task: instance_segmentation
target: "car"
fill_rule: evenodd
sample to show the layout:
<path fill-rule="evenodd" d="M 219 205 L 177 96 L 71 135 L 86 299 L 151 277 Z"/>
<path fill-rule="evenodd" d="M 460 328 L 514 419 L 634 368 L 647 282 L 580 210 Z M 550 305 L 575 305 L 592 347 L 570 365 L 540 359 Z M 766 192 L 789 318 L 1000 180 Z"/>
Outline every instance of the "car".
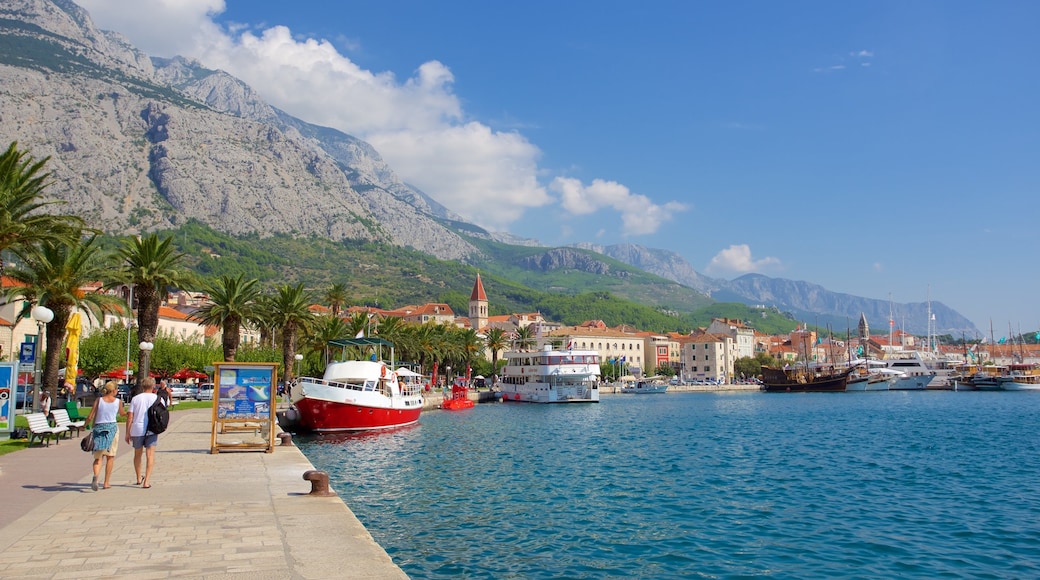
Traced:
<path fill-rule="evenodd" d="M 199 385 L 198 389 L 194 396 L 197 401 L 208 400 L 212 400 L 213 398 L 214 385 L 211 383 L 204 383 Z"/>
<path fill-rule="evenodd" d="M 177 400 L 182 400 L 196 397 L 195 396 L 198 388 L 193 385 L 182 383 L 169 383 L 168 386 L 170 389 L 172 399 Z"/>

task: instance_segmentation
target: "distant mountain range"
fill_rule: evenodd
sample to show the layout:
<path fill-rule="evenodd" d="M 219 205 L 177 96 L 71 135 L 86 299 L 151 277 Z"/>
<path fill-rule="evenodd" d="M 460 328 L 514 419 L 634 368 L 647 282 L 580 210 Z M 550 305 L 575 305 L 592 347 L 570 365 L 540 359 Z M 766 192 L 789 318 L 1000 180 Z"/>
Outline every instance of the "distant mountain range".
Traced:
<path fill-rule="evenodd" d="M 929 314 L 935 315 L 931 331 L 936 334 L 950 334 L 957 338 L 963 334 L 969 337 L 977 336 L 978 331 L 972 322 L 954 310 L 939 302 L 895 303 L 828 291 L 818 284 L 769 277 L 757 274 L 748 274 L 731 281 L 706 277 L 696 272 L 684 258 L 673 251 L 647 248 L 638 245 L 624 244 L 605 246 L 585 243 L 576 246 L 609 256 L 625 263 L 696 289 L 721 302 L 739 302 L 751 305 L 774 306 L 806 323 L 823 326 L 830 325 L 835 332 L 843 331 L 849 325 L 856 330 L 861 314 L 865 315 L 874 334 L 887 334 L 891 319 L 895 328 L 923 336 L 929 331 Z"/>
<path fill-rule="evenodd" d="M 16 141 L 36 157 L 51 156 L 47 166 L 55 179 L 47 194 L 67 202 L 60 210 L 84 216 L 91 224 L 113 234 L 172 229 L 192 219 L 229 234 L 313 236 L 409 247 L 438 258 L 479 265 L 490 258 L 474 242 L 479 239 L 529 247 L 540 246 L 536 241 L 487 231 L 464 220 L 415 187 L 403 182 L 370 144 L 340 131 L 310 124 L 266 104 L 253 89 L 236 78 L 184 58 L 149 58 L 116 33 L 97 30 L 86 11 L 68 0 L 4 0 L 0 8 L 0 142 Z M 701 276 L 677 253 L 631 245 L 599 246 L 581 243 L 580 247 L 696 290 L 717 300 L 774 306 L 812 324 L 857 322 L 861 312 L 886 332 L 890 305 L 886 302 L 830 292 L 816 284 L 748 275 L 729 282 Z M 515 265 L 534 270 L 562 265 L 591 273 L 618 272 L 601 260 L 547 249 L 543 257 L 529 255 Z M 928 331 L 926 303 L 892 305 L 897 326 L 920 335 Z M 976 333 L 970 321 L 938 302 L 931 303 L 938 333 Z"/>

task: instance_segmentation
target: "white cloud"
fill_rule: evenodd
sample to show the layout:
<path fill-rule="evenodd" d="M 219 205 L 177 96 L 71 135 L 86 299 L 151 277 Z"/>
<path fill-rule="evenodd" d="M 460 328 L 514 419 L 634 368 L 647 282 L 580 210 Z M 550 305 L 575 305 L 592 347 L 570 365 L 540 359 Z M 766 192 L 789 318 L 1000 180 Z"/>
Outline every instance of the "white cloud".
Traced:
<path fill-rule="evenodd" d="M 777 269 L 781 264 L 780 259 L 773 257 L 768 257 L 760 259 L 753 259 L 750 246 L 746 244 L 737 244 L 725 249 L 713 257 L 705 269 L 706 274 L 741 274 L 753 272 L 760 272 L 766 270 Z"/>
<path fill-rule="evenodd" d="M 627 235 L 642 235 L 655 233 L 663 223 L 667 222 L 678 212 L 689 209 L 685 204 L 673 201 L 660 205 L 656 204 L 646 196 L 632 193 L 627 187 L 616 182 L 595 179 L 586 187 L 579 179 L 558 177 L 551 182 L 549 189 L 560 196 L 562 205 L 565 210 L 574 215 L 590 214 L 605 208 L 611 208 L 621 213 L 622 223 L 622 234 Z"/>
<path fill-rule="evenodd" d="M 861 58 L 869 58 L 874 56 L 873 52 L 869 50 L 861 50 L 855 51 L 850 53 L 850 56 Z"/>
<path fill-rule="evenodd" d="M 80 0 L 100 28 L 119 31 L 147 53 L 163 56 L 181 55 L 198 59 L 206 67 L 224 70 L 254 87 L 269 103 L 309 122 L 336 128 L 370 142 L 405 182 L 412 183 L 452 210 L 489 229 L 503 229 L 523 216 L 526 211 L 557 202 L 539 182 L 539 148 L 518 132 L 494 130 L 486 124 L 468 118 L 453 88 L 454 76 L 446 64 L 433 60 L 420 64 L 411 76 L 402 80 L 391 72 L 367 71 L 342 54 L 329 40 L 295 37 L 286 26 L 220 25 L 212 19 L 226 10 L 224 0 Z M 616 183 L 596 180 L 587 188 L 569 185 L 562 190 L 564 208 L 575 215 L 609 207 L 621 213 L 626 235 L 652 233 L 685 205 L 673 201 L 660 206 Z"/>

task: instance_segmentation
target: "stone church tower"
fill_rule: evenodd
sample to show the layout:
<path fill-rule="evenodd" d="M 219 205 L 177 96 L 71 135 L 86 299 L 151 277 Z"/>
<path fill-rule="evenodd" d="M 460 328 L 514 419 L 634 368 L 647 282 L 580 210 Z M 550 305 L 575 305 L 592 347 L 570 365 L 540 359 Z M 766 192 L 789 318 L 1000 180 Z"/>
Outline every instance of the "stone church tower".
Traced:
<path fill-rule="evenodd" d="M 488 323 L 488 300 L 478 272 L 469 302 L 469 318 L 472 329 L 476 331 L 482 330 Z"/>

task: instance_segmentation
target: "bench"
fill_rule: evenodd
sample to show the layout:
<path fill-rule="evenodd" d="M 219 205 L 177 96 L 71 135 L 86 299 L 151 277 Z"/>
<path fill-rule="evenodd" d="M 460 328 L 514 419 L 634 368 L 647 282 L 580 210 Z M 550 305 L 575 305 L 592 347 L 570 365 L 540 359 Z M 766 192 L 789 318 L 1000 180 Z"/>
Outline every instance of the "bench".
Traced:
<path fill-rule="evenodd" d="M 72 420 L 67 410 L 65 409 L 58 409 L 51 411 L 57 427 L 66 427 L 70 430 L 70 439 L 73 430 L 77 437 L 85 425 L 85 420 Z"/>
<path fill-rule="evenodd" d="M 84 421 L 87 417 L 80 414 L 78 404 L 74 401 L 69 401 L 65 403 L 65 408 L 71 421 Z"/>
<path fill-rule="evenodd" d="M 32 413 L 25 415 L 29 428 L 30 435 L 29 440 L 29 446 L 31 446 L 34 438 L 42 442 L 46 441 L 48 448 L 51 437 L 55 436 L 56 442 L 59 442 L 61 434 L 69 431 L 69 427 L 51 427 L 44 413 Z"/>

